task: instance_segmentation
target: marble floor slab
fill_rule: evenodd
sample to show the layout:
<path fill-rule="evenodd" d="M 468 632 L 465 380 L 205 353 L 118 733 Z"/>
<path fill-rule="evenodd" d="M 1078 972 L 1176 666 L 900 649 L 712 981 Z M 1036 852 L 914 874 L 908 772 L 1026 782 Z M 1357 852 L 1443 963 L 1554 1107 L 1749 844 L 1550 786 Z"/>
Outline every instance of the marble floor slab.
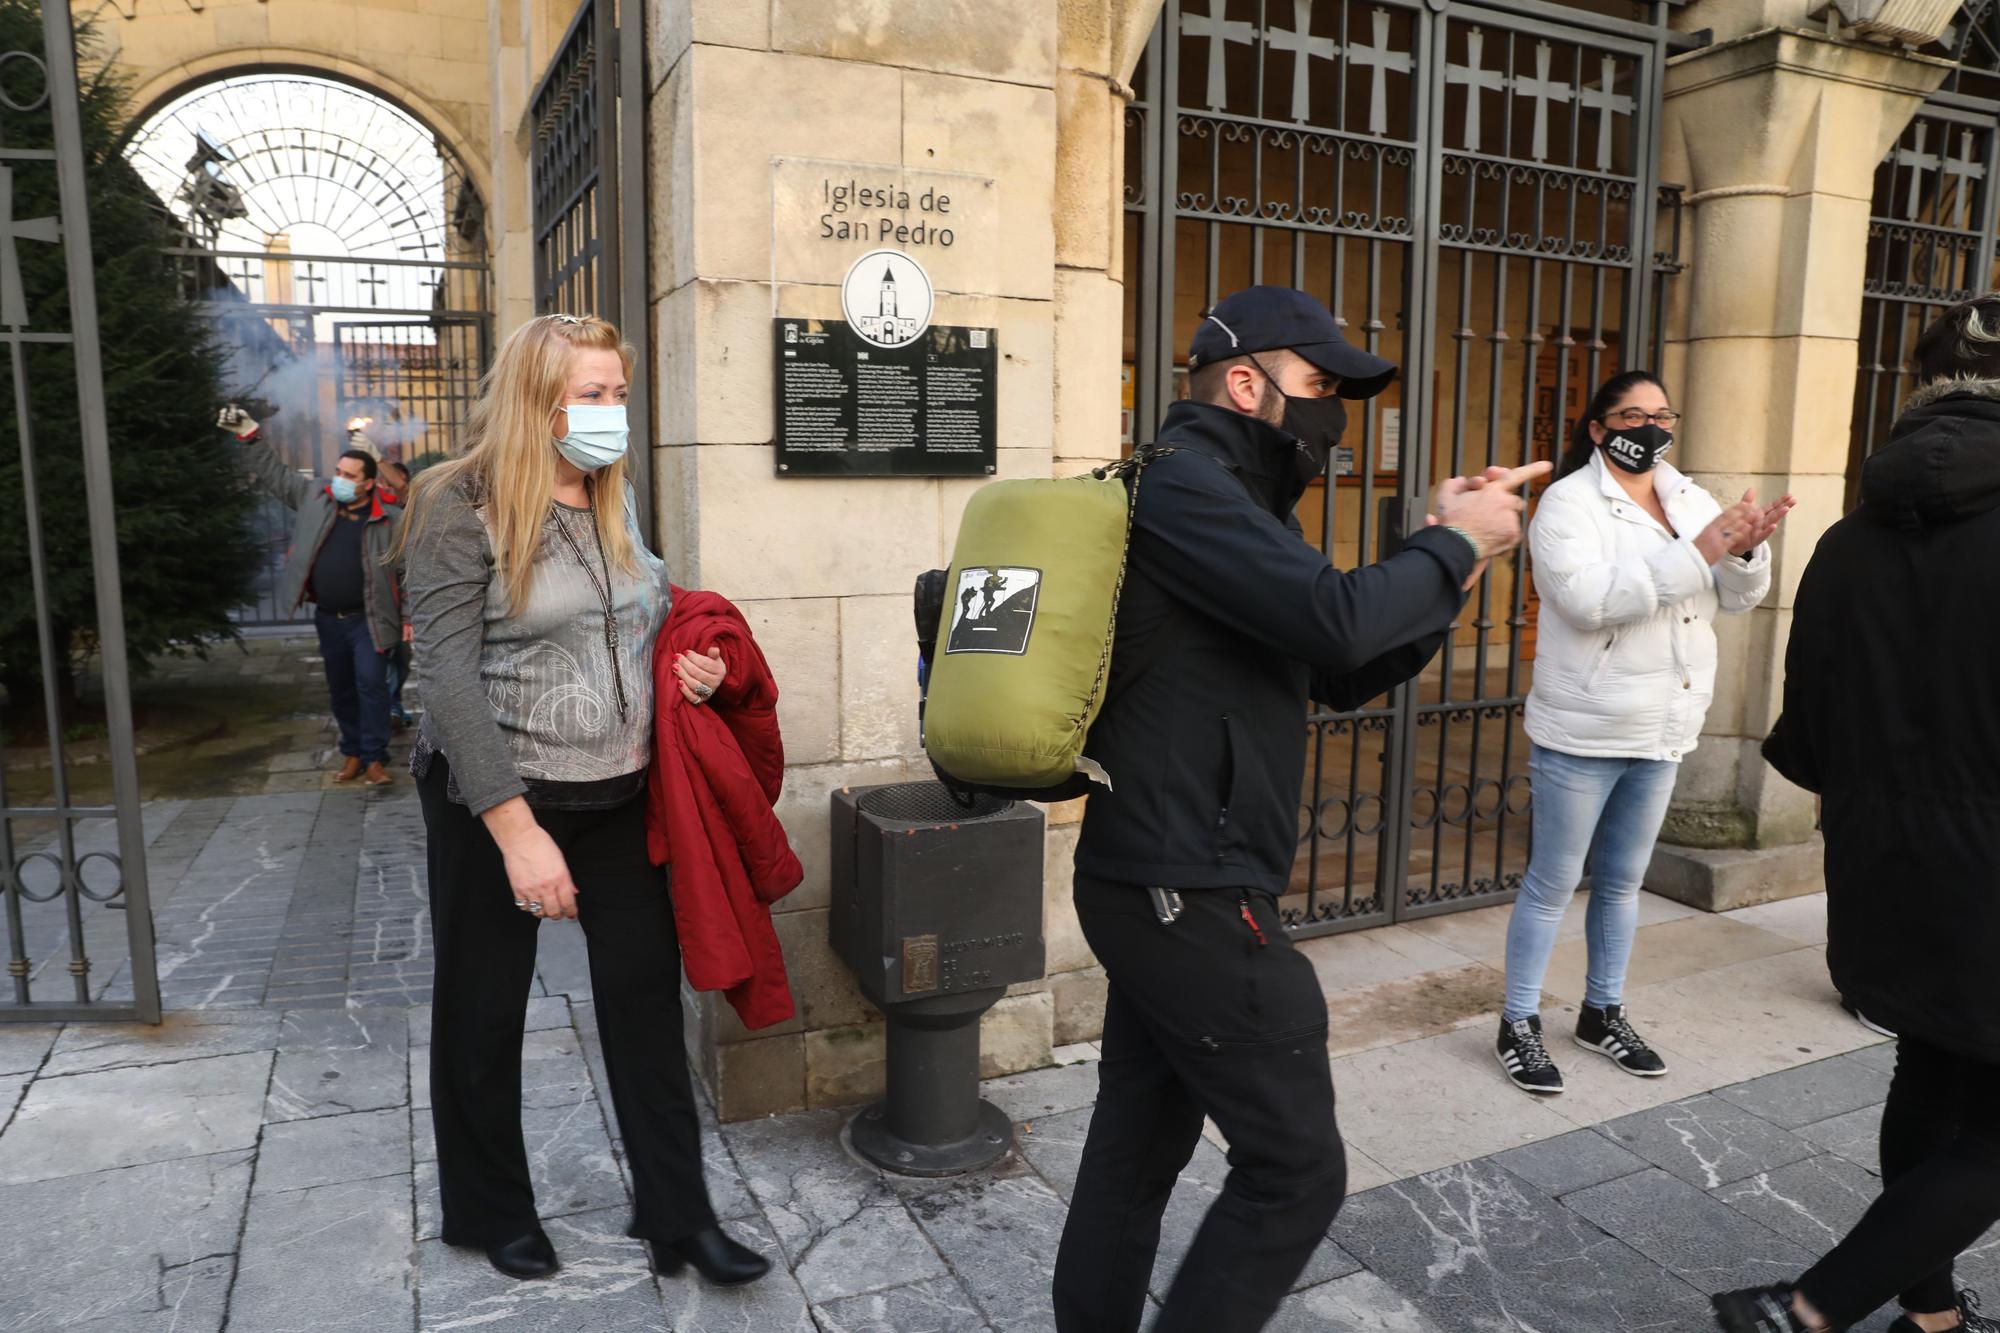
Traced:
<path fill-rule="evenodd" d="M 984 1333 L 991 1328 L 984 1313 L 955 1278 L 944 1277 L 845 1299 L 813 1308 L 820 1333 Z"/>
<path fill-rule="evenodd" d="M 625 1219 L 619 1210 L 605 1210 L 550 1221 L 546 1227 L 562 1258 L 562 1269 L 552 1280 L 523 1282 L 496 1273 L 477 1250 L 454 1248 L 434 1239 L 421 1242 L 415 1258 L 418 1329 L 435 1333 L 467 1329 L 498 1330 L 502 1333 L 568 1333 L 583 1326 L 612 1333 L 653 1333 L 665 1324 L 665 1307 L 642 1244 L 624 1236 Z"/>
<path fill-rule="evenodd" d="M 409 1326 L 413 1320 L 418 1276 L 412 1264 L 413 1215 L 410 1178 L 406 1175 L 313 1187 L 251 1198 L 230 1305 L 232 1322 L 273 1333 L 378 1333 L 384 1329 Z"/>
<path fill-rule="evenodd" d="M 1620 1119 L 1599 1129 L 1614 1142 L 1700 1189 L 1713 1189 L 1814 1155 L 1811 1145 L 1719 1097 L 1704 1095 Z"/>
<path fill-rule="evenodd" d="M 1701 1328 L 1707 1304 L 1698 1291 L 1649 1258 L 1496 1165 L 1478 1161 L 1449 1167 L 1388 1186 L 1350 1201 L 1334 1227 L 1334 1238 L 1442 1329 L 1476 1333 L 1514 1333 L 1531 1328 L 1544 1333 L 1606 1333 L 1610 1330 L 1682 1333 Z"/>
<path fill-rule="evenodd" d="M 0 1139 L 0 1184 L 82 1175 L 121 1167 L 255 1147 L 272 1059 L 270 1052 L 256 1052 L 34 1080 Z"/>
<path fill-rule="evenodd" d="M 137 1327 L 220 1330 L 228 1299 L 255 1159 L 253 1151 L 240 1150 L 22 1183 L 0 1184 L 0 1268 L 11 1276 L 0 1282 L 0 1329 L 64 1328 L 87 1321 Z"/>
<path fill-rule="evenodd" d="M 74 1024 L 65 1029 L 38 1072 L 43 1077 L 90 1072 L 214 1056 L 276 1050 L 281 1015 L 264 1010 L 193 1010 L 167 1014 L 162 1024 Z"/>
<path fill-rule="evenodd" d="M 724 1229 L 774 1261 L 763 1281 L 719 1290 L 690 1272 L 655 1275 L 644 1247 L 623 1235 L 633 1203 L 578 930 L 544 930 L 523 1039 L 522 1125 L 539 1212 L 565 1266 L 553 1281 L 521 1283 L 496 1275 L 479 1252 L 443 1244 L 427 1079 L 433 1021 L 418 811 L 407 790 L 368 799 L 319 785 L 148 807 L 171 1020 L 161 1027 L 0 1024 L 0 1329 L 75 1328 L 93 1333 L 285 1333 L 289 1330 L 673 1330 L 678 1333 L 1042 1333 L 1053 1326 L 1050 1282 L 1097 1090 L 1097 1043 L 1061 1047 L 1049 1067 L 987 1083 L 983 1094 L 1017 1121 L 1018 1155 L 956 1181 L 889 1178 L 853 1155 L 840 1109 L 722 1126 L 700 1098 L 705 1174 Z M 1824 900 L 1804 898 L 1713 918 L 1647 894 L 1630 1001 L 1674 1067 L 1668 1079 L 1638 1080 L 1568 1046 L 1569 1093 L 1539 1102 L 1503 1082 L 1491 1050 L 1508 915 L 1506 906 L 1304 943 L 1329 1000 L 1340 1119 L 1349 1140 L 1350 1195 L 1268 1327 L 1420 1333 L 1702 1333 L 1710 1289 L 1793 1274 L 1843 1233 L 1879 1190 L 1875 1142 L 1894 1052 L 1838 1010 L 1824 972 Z M 1167 1204 L 1147 1300 L 1157 1310 L 1228 1176 L 1227 1146 L 1210 1126 L 1196 1143 Z M 1587 894 L 1566 912 L 1546 1013 L 1558 1036 L 1573 1022 Z M 1958 1274 L 2000 1306 L 2000 1228 L 1962 1255 Z M 1857 1328 L 1883 1333 L 1887 1310 Z"/>

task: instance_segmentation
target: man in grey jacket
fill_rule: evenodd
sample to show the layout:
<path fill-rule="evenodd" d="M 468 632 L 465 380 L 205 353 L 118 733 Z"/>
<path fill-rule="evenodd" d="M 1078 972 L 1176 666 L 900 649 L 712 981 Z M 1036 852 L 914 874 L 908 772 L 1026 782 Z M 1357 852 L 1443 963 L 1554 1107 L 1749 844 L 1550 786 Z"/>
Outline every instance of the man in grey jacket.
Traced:
<path fill-rule="evenodd" d="M 222 412 L 217 426 L 235 433 L 252 476 L 271 495 L 296 513 L 293 539 L 277 593 L 278 606 L 291 612 L 312 601 L 343 762 L 334 776 L 337 783 L 359 780 L 372 787 L 393 782 L 387 767 L 391 706 L 387 675 L 389 657 L 406 636 L 400 578 L 385 562 L 402 510 L 376 491 L 377 463 L 370 454 L 355 448 L 341 454 L 331 480 L 312 480 L 287 465 L 259 436 L 259 423 L 233 405 Z"/>

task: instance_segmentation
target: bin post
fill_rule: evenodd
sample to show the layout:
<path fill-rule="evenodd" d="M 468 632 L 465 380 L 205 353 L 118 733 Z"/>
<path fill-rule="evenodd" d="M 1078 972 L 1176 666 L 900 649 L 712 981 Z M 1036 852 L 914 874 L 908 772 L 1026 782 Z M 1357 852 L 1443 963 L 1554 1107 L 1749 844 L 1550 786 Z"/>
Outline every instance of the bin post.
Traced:
<path fill-rule="evenodd" d="M 867 1108 L 852 1123 L 851 1138 L 856 1151 L 875 1164 L 904 1175 L 941 1176 L 979 1169 L 1001 1158 L 1014 1147 L 1013 1126 L 1004 1113 L 978 1096 L 980 1017 L 1006 993 L 1004 987 L 887 1009 L 887 1087 L 885 1099 Z"/>
<path fill-rule="evenodd" d="M 941 1176 L 975 1170 L 1001 1158 L 1014 1147 L 1013 1126 L 1005 1113 L 978 1098 L 980 1019 L 1017 982 L 1037 979 L 1043 974 L 1042 901 L 1043 817 L 1032 805 L 986 797 L 963 806 L 938 782 L 837 790 L 832 797 L 833 902 L 828 925 L 834 950 L 853 971 L 863 994 L 883 1011 L 887 1029 L 887 1093 L 853 1120 L 850 1136 L 857 1153 L 887 1170 L 919 1176 Z"/>

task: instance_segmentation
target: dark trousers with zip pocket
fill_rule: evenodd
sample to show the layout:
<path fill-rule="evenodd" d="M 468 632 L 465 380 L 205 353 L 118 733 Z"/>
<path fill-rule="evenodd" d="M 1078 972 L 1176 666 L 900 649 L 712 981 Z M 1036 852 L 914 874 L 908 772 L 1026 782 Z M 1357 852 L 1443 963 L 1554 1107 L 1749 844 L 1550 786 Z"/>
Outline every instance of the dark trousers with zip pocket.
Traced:
<path fill-rule="evenodd" d="M 1317 975 L 1282 930 L 1273 900 L 1261 891 L 1183 890 L 1179 919 L 1163 924 L 1146 889 L 1077 876 L 1074 896 L 1082 930 L 1109 978 L 1098 1094 L 1053 1278 L 1058 1333 L 1127 1333 L 1141 1326 L 1166 1205 L 1210 1117 L 1228 1143 L 1229 1174 L 1171 1282 L 1154 1333 L 1249 1333 L 1265 1326 L 1323 1238 L 1346 1196 L 1346 1160 L 1336 1121 L 1327 1040 L 1327 1010 Z"/>

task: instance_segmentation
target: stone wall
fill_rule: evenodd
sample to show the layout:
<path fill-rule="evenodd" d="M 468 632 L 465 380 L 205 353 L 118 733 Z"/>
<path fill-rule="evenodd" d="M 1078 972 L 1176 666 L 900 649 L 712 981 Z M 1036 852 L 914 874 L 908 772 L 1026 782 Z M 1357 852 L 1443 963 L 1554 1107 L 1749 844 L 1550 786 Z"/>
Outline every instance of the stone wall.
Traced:
<path fill-rule="evenodd" d="M 1761 500 L 1791 492 L 1800 503 L 1774 542 L 1773 592 L 1757 611 L 1717 622 L 1720 668 L 1701 747 L 1684 763 L 1663 847 L 1648 884 L 1715 910 L 1820 887 L 1812 798 L 1771 772 L 1758 751 L 1782 704 L 1783 659 L 1796 587 L 1819 537 L 1842 514 L 1870 207 L 1876 164 L 1948 67 L 1942 61 L 1844 40 L 1805 24 L 1803 0 L 1791 8 L 1736 0 L 1703 0 L 1674 15 L 1677 27 L 1714 29 L 1718 41 L 1670 60 L 1665 92 L 1661 174 L 1688 187 L 1687 271 L 1673 286 L 1664 370 L 1687 421 L 1680 463 L 1721 499 L 1754 486 Z"/>
<path fill-rule="evenodd" d="M 453 146 L 485 194 L 492 137 L 489 115 L 488 0 L 210 0 L 197 7 L 180 0 L 132 0 L 98 7 L 96 19 L 106 52 L 134 81 L 134 113 L 142 114 L 191 85 L 261 69 L 303 70 L 355 83 L 396 101 L 438 131 Z"/>
<path fill-rule="evenodd" d="M 691 1042 L 726 1119 L 868 1099 L 882 1087 L 882 1026 L 828 946 L 828 797 L 838 787 L 927 776 L 917 742 L 910 588 L 918 571 L 948 563 L 959 516 L 977 481 L 910 479 L 782 479 L 774 475 L 771 346 L 773 157 L 815 158 L 974 174 L 996 181 L 1001 243 L 985 311 L 998 330 L 1000 477 L 1064 475 L 1117 453 L 1123 84 L 1158 10 L 1154 0 L 863 0 L 653 0 L 648 15 L 652 329 L 657 378 L 656 501 L 660 542 L 679 580 L 726 594 L 748 615 L 784 689 L 780 709 L 791 767 L 780 811 L 808 874 L 776 913 L 800 1014 L 783 1026 L 750 1034 L 717 996 L 701 996 L 690 1017 Z M 1079 811 L 1052 810 L 1046 873 L 1048 977 L 1014 989 L 986 1018 L 984 1058 L 989 1075 L 1046 1064 L 1052 1046 L 1097 1035 L 1104 985 L 1068 908 L 1068 867 Z"/>
<path fill-rule="evenodd" d="M 486 252 L 472 257 L 491 259 L 497 328 L 501 336 L 532 313 L 532 264 L 526 179 L 529 141 L 523 120 L 527 96 L 577 5 L 574 0 L 214 0 L 195 8 L 179 0 L 134 0 L 124 5 L 104 4 L 96 14 L 106 53 L 133 84 L 132 112 L 136 120 L 188 89 L 219 79 L 261 72 L 305 72 L 350 83 L 396 102 L 447 142 L 487 205 Z"/>

